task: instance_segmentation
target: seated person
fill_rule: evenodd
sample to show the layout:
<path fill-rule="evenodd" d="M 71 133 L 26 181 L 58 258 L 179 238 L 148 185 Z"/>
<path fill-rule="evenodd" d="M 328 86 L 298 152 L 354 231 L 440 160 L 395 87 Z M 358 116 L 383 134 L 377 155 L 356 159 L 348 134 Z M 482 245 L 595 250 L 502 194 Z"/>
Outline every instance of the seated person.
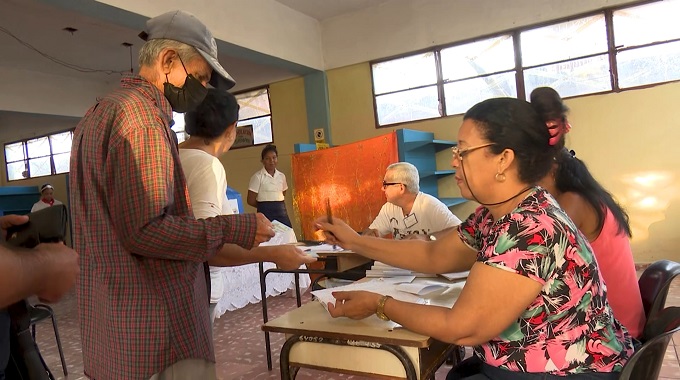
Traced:
<path fill-rule="evenodd" d="M 385 194 L 387 202 L 383 205 L 378 215 L 368 228 L 362 234 L 381 237 L 391 234 L 394 239 L 400 239 L 416 237 L 410 235 L 418 235 L 423 238 L 427 238 L 434 233 L 454 227 L 462 222 L 451 212 L 446 205 L 433 196 L 419 191 L 419 173 L 415 166 L 406 162 L 400 162 L 388 166 L 383 181 L 382 190 Z"/>
<path fill-rule="evenodd" d="M 449 374 L 448 379 L 501 380 L 540 379 L 615 380 L 633 352 L 631 336 L 615 317 L 607 299 L 607 290 L 590 244 L 554 198 L 544 188 L 534 185 L 551 171 L 553 158 L 564 146 L 563 125 L 554 136 L 549 129 L 551 118 L 528 102 L 514 98 L 499 98 L 482 101 L 467 111 L 458 133 L 459 146 L 453 149 L 452 165 L 456 170 L 456 180 L 462 196 L 481 204 L 455 231 L 448 231 L 435 241 L 393 240 L 358 235 L 340 219 L 334 218 L 331 225 L 324 216 L 316 220 L 316 226 L 324 231 L 328 242 L 390 265 L 425 273 L 470 272 L 465 285 L 452 308 L 405 302 L 367 291 L 334 291 L 335 303 L 327 308 L 332 316 L 360 319 L 375 315 L 384 320 L 392 320 L 410 331 L 458 345 L 473 346 L 477 365 L 456 367 Z"/>
<path fill-rule="evenodd" d="M 31 212 L 35 212 L 55 205 L 60 205 L 63 203 L 55 199 L 53 195 L 54 189 L 52 185 L 48 183 L 44 183 L 40 188 L 41 194 L 41 199 L 32 206 Z"/>
<path fill-rule="evenodd" d="M 607 287 L 608 300 L 614 312 L 614 316 L 627 328 L 632 337 L 641 338 L 646 320 L 630 243 L 631 231 L 626 212 L 613 198 L 611 194 L 599 184 L 589 171 L 585 163 L 576 157 L 573 151 L 562 149 L 556 156 L 552 170 L 539 184 L 551 193 L 572 220 L 589 241 L 598 262 L 599 267 Z M 558 122 L 567 123 L 565 113 L 568 109 L 562 104 L 561 97 L 553 88 L 541 87 L 534 90 L 531 94 L 532 103 L 547 104 L 560 104 L 559 112 L 551 116 Z"/>

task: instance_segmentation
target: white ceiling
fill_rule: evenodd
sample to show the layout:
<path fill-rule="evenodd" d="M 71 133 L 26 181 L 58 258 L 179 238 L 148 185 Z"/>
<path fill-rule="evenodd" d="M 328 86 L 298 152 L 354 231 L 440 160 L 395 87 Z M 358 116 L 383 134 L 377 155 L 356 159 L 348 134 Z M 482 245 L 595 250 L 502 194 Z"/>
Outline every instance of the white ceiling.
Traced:
<path fill-rule="evenodd" d="M 46 73 L 53 75 L 75 77 L 79 79 L 115 83 L 120 79 L 120 72 L 129 72 L 131 67 L 130 48 L 120 45 L 124 42 L 132 43 L 132 67 L 137 70 L 137 52 L 143 42 L 138 36 L 139 30 L 134 30 L 102 20 L 35 0 L 0 0 L 0 45 L 2 49 L 0 56 L 0 66 Z M 220 61 L 237 81 L 236 91 L 288 79 L 300 75 L 281 68 L 257 63 L 243 59 L 220 54 Z M 40 52 L 65 62 L 87 68 L 111 71 L 115 73 L 85 73 L 65 67 L 50 60 L 26 45 L 30 44 Z M 78 29 L 74 34 L 61 30 L 66 27 L 72 27 Z M 9 32 L 25 43 L 25 45 L 8 34 Z"/>
<path fill-rule="evenodd" d="M 367 8 L 377 6 L 390 0 L 275 0 L 278 2 L 292 9 L 305 14 L 320 21 Z"/>

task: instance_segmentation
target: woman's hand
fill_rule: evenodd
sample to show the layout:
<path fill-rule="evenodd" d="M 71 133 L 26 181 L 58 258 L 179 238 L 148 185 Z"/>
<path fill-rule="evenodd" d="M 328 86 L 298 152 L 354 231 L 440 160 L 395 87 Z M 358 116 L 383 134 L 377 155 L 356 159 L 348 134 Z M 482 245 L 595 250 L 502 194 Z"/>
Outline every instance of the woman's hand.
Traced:
<path fill-rule="evenodd" d="M 315 227 L 319 230 L 323 230 L 325 237 L 326 237 L 325 242 L 328 244 L 338 245 L 345 249 L 352 249 L 351 244 L 361 236 L 342 220 L 337 218 L 333 218 L 333 224 L 328 223 L 326 215 L 315 220 Z"/>
<path fill-rule="evenodd" d="M 353 319 L 363 319 L 376 313 L 379 301 L 382 295 L 375 293 L 364 291 L 349 291 L 345 292 L 334 292 L 332 293 L 336 300 L 335 305 L 327 304 L 329 313 L 335 318 L 343 316 Z"/>

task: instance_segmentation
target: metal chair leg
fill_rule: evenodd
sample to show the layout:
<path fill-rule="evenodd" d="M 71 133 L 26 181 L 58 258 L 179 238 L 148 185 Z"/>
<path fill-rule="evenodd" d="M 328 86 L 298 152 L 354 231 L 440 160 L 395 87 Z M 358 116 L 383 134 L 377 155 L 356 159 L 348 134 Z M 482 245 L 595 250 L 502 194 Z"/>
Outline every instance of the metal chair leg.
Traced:
<path fill-rule="evenodd" d="M 64 375 L 68 377 L 68 372 L 65 360 L 58 330 L 56 320 L 53 313 L 52 315 L 51 313 L 51 318 L 55 335 L 56 340 L 59 353 L 62 366 Z"/>

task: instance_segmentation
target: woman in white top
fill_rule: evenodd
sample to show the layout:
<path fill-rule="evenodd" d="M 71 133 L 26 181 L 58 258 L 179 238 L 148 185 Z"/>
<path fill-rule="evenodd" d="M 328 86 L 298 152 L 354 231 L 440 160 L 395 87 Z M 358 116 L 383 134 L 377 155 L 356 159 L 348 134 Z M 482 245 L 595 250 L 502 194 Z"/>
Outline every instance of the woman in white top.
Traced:
<path fill-rule="evenodd" d="M 31 212 L 35 212 L 55 205 L 60 205 L 63 203 L 55 199 L 54 200 L 53 192 L 54 188 L 51 184 L 47 183 L 42 185 L 40 189 L 41 193 L 41 199 L 32 206 Z"/>
<path fill-rule="evenodd" d="M 179 153 L 188 188 L 194 216 L 199 219 L 232 214 L 226 197 L 227 183 L 225 170 L 218 157 L 228 151 L 235 141 L 239 106 L 234 96 L 226 92 L 210 88 L 202 104 L 195 111 L 185 114 L 185 130 L 190 137 L 180 145 Z M 214 322 L 216 305 L 223 295 L 225 286 L 221 267 L 234 266 L 263 261 L 274 261 L 279 266 L 293 269 L 314 260 L 306 256 L 298 249 L 291 246 L 282 246 L 256 247 L 249 251 L 233 244 L 227 244 L 223 248 L 231 251 L 230 261 L 208 261 L 210 278 L 210 320 Z"/>
<path fill-rule="evenodd" d="M 257 211 L 263 214 L 271 221 L 276 220 L 292 228 L 292 225 L 288 216 L 284 200 L 288 188 L 285 174 L 276 169 L 278 161 L 278 152 L 276 146 L 272 144 L 268 144 L 262 151 L 261 156 L 261 161 L 263 168 L 254 174 L 250 179 L 247 199 L 247 203 L 257 209 Z"/>

